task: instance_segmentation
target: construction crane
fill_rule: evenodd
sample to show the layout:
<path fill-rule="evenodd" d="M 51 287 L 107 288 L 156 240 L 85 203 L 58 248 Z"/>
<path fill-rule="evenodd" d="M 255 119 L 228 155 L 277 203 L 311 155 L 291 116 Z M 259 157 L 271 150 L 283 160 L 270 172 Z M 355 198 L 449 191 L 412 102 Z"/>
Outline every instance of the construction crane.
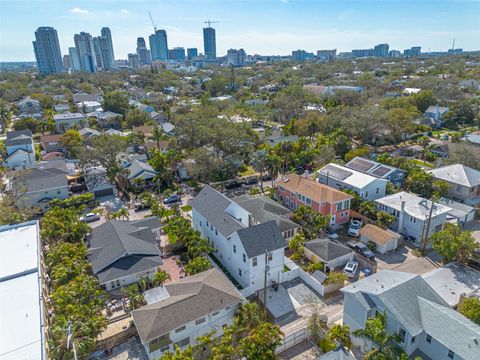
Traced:
<path fill-rule="evenodd" d="M 208 28 L 212 27 L 209 25 L 212 23 L 219 23 L 219 21 L 214 21 L 208 20 L 203 23 L 206 23 L 208 24 Z"/>
<path fill-rule="evenodd" d="M 154 34 L 156 33 L 157 29 L 157 28 L 154 22 L 151 14 L 149 10 L 148 13 L 153 27 L 154 29 Z"/>
<path fill-rule="evenodd" d="M 452 52 L 455 48 L 455 39 L 454 37 L 452 47 Z"/>

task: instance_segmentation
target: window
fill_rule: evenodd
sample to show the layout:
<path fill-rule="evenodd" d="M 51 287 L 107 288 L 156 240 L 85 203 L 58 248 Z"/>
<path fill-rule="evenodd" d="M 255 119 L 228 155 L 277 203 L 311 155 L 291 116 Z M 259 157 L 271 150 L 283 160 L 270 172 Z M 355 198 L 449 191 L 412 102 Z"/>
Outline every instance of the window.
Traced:
<path fill-rule="evenodd" d="M 379 188 L 377 186 L 376 190 L 376 194 L 379 194 Z"/>
<path fill-rule="evenodd" d="M 58 189 L 57 194 L 61 194 L 61 191 L 59 190 Z"/>
<path fill-rule="evenodd" d="M 402 328 L 400 328 L 398 333 L 400 342 L 405 342 L 406 332 L 406 330 Z"/>
<path fill-rule="evenodd" d="M 202 318 L 195 321 L 195 324 L 198 325 L 205 322 L 206 321 L 205 317 Z"/>
<path fill-rule="evenodd" d="M 257 257 L 254 257 L 252 260 L 252 266 L 255 266 L 253 267 L 257 266 Z"/>
<path fill-rule="evenodd" d="M 181 340 L 174 344 L 177 345 L 181 348 L 189 344 L 190 342 L 189 337 L 186 338 Z"/>
<path fill-rule="evenodd" d="M 243 262 L 246 263 L 246 256 L 247 255 L 243 254 Z"/>
<path fill-rule="evenodd" d="M 236 245 L 233 245 L 233 252 L 236 253 Z"/>
<path fill-rule="evenodd" d="M 215 235 L 218 235 L 218 232 L 216 228 L 215 233 Z"/>
<path fill-rule="evenodd" d="M 368 191 L 365 192 L 365 197 L 368 197 Z"/>
<path fill-rule="evenodd" d="M 415 336 L 412 336 L 411 341 L 412 344 L 415 342 L 416 338 Z"/>
<path fill-rule="evenodd" d="M 215 316 L 219 314 L 219 312 L 216 312 L 211 315 L 214 316 Z"/>
<path fill-rule="evenodd" d="M 202 226 L 202 221 L 199 222 L 200 226 Z"/>
<path fill-rule="evenodd" d="M 427 343 L 431 343 L 432 341 L 432 336 L 428 334 L 427 333 L 426 339 Z"/>
<path fill-rule="evenodd" d="M 242 276 L 242 272 L 240 268 L 239 269 L 239 276 Z"/>
<path fill-rule="evenodd" d="M 279 187 L 279 191 L 284 192 L 285 191 L 284 187 L 280 186 Z"/>
<path fill-rule="evenodd" d="M 176 329 L 175 332 L 176 333 L 178 333 L 186 329 L 186 328 L 185 324 L 184 326 L 182 326 Z"/>
<path fill-rule="evenodd" d="M 268 253 L 267 257 L 267 261 L 271 261 L 273 257 L 272 253 Z"/>
<path fill-rule="evenodd" d="M 209 224 L 208 221 L 206 221 L 206 225 L 208 228 Z"/>
<path fill-rule="evenodd" d="M 337 209 L 335 210 L 339 211 L 343 209 L 342 204 L 342 202 L 340 202 L 336 204 Z"/>
<path fill-rule="evenodd" d="M 153 344 L 160 342 L 168 337 L 168 334 L 165 334 L 161 336 L 152 340 L 150 343 Z"/>
<path fill-rule="evenodd" d="M 213 226 L 211 224 L 210 227 L 211 231 L 213 231 Z"/>
<path fill-rule="evenodd" d="M 448 357 L 451 359 L 453 359 L 455 354 L 452 350 L 449 350 L 448 353 Z"/>

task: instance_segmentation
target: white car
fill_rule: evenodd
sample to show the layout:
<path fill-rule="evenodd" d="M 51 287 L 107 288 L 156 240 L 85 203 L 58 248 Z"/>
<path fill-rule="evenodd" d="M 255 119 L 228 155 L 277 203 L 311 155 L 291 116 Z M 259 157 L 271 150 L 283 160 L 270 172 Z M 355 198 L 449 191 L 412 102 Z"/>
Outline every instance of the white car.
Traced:
<path fill-rule="evenodd" d="M 87 214 L 80 218 L 80 221 L 87 223 L 96 221 L 100 220 L 100 216 L 98 214 L 94 213 L 87 213 Z"/>
<path fill-rule="evenodd" d="M 359 236 L 359 232 L 361 228 L 362 224 L 361 221 L 357 220 L 352 220 L 349 227 L 348 231 L 348 235 L 353 237 L 357 237 Z"/>
<path fill-rule="evenodd" d="M 347 277 L 352 278 L 356 275 L 358 268 L 359 265 L 357 261 L 351 260 L 346 264 L 346 265 L 343 272 Z"/>

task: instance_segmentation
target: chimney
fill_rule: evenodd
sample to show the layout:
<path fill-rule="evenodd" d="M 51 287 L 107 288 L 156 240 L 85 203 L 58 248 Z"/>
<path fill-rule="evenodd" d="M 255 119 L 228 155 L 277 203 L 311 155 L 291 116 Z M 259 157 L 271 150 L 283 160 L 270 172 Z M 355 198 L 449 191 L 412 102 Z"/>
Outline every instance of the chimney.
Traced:
<path fill-rule="evenodd" d="M 406 203 L 403 199 L 401 203 L 401 208 L 398 220 L 398 225 L 397 232 L 400 233 L 402 232 L 402 230 L 404 219 L 405 205 Z"/>

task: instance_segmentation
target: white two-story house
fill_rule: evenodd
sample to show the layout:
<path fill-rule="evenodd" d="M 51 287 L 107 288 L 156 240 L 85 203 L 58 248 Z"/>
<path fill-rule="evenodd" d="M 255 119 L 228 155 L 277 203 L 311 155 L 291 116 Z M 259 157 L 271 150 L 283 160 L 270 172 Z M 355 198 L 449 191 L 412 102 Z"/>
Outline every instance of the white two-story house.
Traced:
<path fill-rule="evenodd" d="M 330 163 L 318 171 L 318 182 L 332 187 L 338 189 L 350 189 L 357 193 L 363 200 L 374 200 L 385 196 L 387 183 L 390 182 L 386 179 L 378 178 L 344 166 L 333 163 Z"/>
<path fill-rule="evenodd" d="M 389 270 L 384 270 L 346 287 L 341 290 L 344 294 L 344 302 L 343 323 L 349 326 L 351 332 L 364 328 L 368 318 L 374 317 L 380 312 L 386 314 L 386 333 L 391 334 L 398 334 L 399 338 L 398 344 L 406 353 L 410 359 L 416 358 L 438 360 L 473 360 L 480 359 L 480 327 L 450 307 L 423 278 L 419 275 Z M 368 340 L 352 335 L 352 344 L 359 347 L 362 352 L 370 350 L 374 345 Z"/>
<path fill-rule="evenodd" d="M 390 214 L 394 215 L 396 219 L 390 227 L 393 230 L 407 237 L 408 240 L 412 241 L 415 246 L 420 246 L 421 241 L 424 236 L 429 239 L 433 234 L 442 230 L 447 219 L 448 212 L 453 209 L 438 203 L 433 203 L 433 209 L 429 226 L 428 221 L 430 214 L 430 209 L 433 202 L 413 194 L 402 191 L 376 200 L 377 209 L 381 211 L 385 211 Z"/>
<path fill-rule="evenodd" d="M 237 309 L 243 303 L 244 299 L 232 283 L 220 270 L 214 268 L 147 291 L 145 295 L 146 305 L 137 309 L 132 312 L 133 319 L 141 341 L 150 359 L 155 360 L 159 359 L 165 351 L 175 352 L 176 346 L 183 348 L 189 345 L 195 345 L 199 337 L 215 329 L 215 336 L 221 336 L 223 332 L 223 327 L 232 324 Z"/>
<path fill-rule="evenodd" d="M 35 150 L 33 142 L 33 136 L 31 130 L 8 131 L 6 135 L 5 143 L 7 156 L 4 162 L 6 166 L 12 169 L 24 169 L 33 166 L 36 160 Z"/>
<path fill-rule="evenodd" d="M 257 223 L 250 212 L 211 187 L 206 185 L 192 202 L 192 213 L 193 227 L 200 232 L 203 237 L 208 240 L 215 251 L 213 255 L 228 271 L 243 288 L 248 288 L 253 291 L 263 288 L 265 276 L 265 266 L 268 265 L 267 278 L 267 285 L 281 281 L 281 274 L 284 268 L 284 251 L 287 243 L 275 220 L 271 220 L 263 223 Z"/>

